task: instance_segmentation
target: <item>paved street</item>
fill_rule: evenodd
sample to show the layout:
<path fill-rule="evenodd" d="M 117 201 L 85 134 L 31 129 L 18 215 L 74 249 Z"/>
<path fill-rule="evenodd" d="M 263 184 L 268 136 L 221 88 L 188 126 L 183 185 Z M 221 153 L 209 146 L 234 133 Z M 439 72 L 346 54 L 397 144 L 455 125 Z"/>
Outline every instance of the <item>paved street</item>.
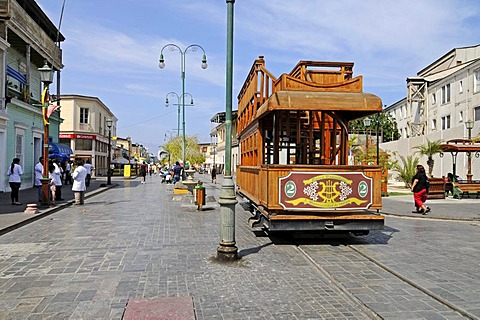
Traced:
<path fill-rule="evenodd" d="M 480 281 L 476 275 L 480 261 L 479 209 L 480 199 L 444 200 L 431 201 L 432 212 L 430 216 L 413 215 L 411 195 L 384 198 L 384 210 L 387 214 L 385 230 L 374 232 L 364 238 L 330 239 L 269 237 L 252 232 L 246 224 L 249 214 L 243 210 L 240 201 L 236 210 L 236 240 L 242 259 L 234 263 L 221 263 L 215 259 L 220 224 L 218 198 L 221 185 L 221 175 L 215 186 L 207 181 L 207 175 L 196 175 L 207 182 L 207 204 L 200 213 L 191 202 L 191 197 L 173 194 L 173 186 L 161 184 L 158 176 L 148 177 L 145 186 L 138 180 L 115 180 L 117 187 L 100 192 L 93 189 L 84 206 L 68 206 L 0 236 L 0 319 L 121 319 L 129 298 L 192 297 L 197 319 L 453 319 L 480 318 Z M 4 214 L 0 214 L 0 224 L 4 227 Z"/>

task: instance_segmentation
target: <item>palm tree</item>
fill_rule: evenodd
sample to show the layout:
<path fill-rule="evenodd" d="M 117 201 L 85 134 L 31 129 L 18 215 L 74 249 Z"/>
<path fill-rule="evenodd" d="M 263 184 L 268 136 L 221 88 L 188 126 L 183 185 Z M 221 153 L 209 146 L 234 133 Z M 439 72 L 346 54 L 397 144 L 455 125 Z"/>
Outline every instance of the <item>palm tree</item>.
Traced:
<path fill-rule="evenodd" d="M 414 157 L 414 155 L 408 155 L 406 158 L 400 155 L 400 159 L 402 163 L 403 164 L 399 164 L 398 162 L 393 163 L 393 170 L 397 171 L 399 175 L 398 176 L 399 180 L 405 183 L 405 187 L 410 188 L 411 186 L 412 179 L 416 172 L 416 166 L 417 166 L 419 162 L 419 158 L 418 157 Z"/>
<path fill-rule="evenodd" d="M 427 156 L 428 157 L 427 161 L 428 171 L 430 177 L 433 177 L 433 172 L 434 162 L 433 157 L 434 155 L 442 152 L 441 146 L 442 142 L 442 140 L 430 141 L 427 138 L 427 143 L 422 145 L 416 146 L 413 148 L 418 150 L 414 153 L 417 153 L 423 156 Z"/>

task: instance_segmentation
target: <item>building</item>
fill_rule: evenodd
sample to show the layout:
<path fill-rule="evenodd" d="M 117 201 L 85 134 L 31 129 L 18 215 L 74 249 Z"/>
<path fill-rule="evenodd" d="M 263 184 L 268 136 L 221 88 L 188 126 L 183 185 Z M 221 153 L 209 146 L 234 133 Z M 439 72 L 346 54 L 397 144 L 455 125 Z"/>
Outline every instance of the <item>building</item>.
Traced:
<path fill-rule="evenodd" d="M 60 127 L 60 133 L 59 138 L 61 143 L 69 146 L 73 151 L 73 158 L 76 160 L 90 161 L 94 169 L 93 176 L 107 176 L 107 162 L 109 143 L 109 130 L 112 137 L 116 135 L 117 123 L 117 119 L 111 111 L 99 98 L 79 95 L 61 95 L 62 115 L 64 120 Z M 115 150 L 116 140 L 111 139 L 111 147 Z M 108 119 L 112 120 L 112 127 L 108 128 Z"/>
<path fill-rule="evenodd" d="M 407 78 L 407 96 L 385 109 L 396 120 L 401 136 L 399 140 L 381 144 L 381 148 L 406 156 L 412 153 L 412 147 L 425 144 L 427 140 L 432 141 L 440 140 L 444 141 L 462 138 L 474 137 L 479 134 L 480 124 L 480 45 L 453 49 L 435 61 L 418 72 L 416 76 Z M 448 154 L 443 157 L 437 156 L 433 158 L 435 162 L 433 175 L 438 178 L 452 171 L 453 163 L 452 157 Z M 467 154 L 458 154 L 456 161 L 457 175 L 464 178 L 467 174 Z M 474 179 L 480 179 L 480 159 L 473 157 L 472 173 Z M 469 130 L 465 124 L 473 122 L 473 128 Z M 421 159 L 421 163 L 426 165 L 426 159 Z"/>
<path fill-rule="evenodd" d="M 208 158 L 206 162 L 211 168 L 215 166 L 218 174 L 223 174 L 225 166 L 225 149 L 226 127 L 225 122 L 226 116 L 226 112 L 218 112 L 210 120 L 214 125 L 210 133 L 211 139 L 211 147 L 210 158 Z M 234 176 L 236 171 L 236 166 L 239 165 L 239 146 L 237 136 L 237 112 L 235 109 L 232 113 L 232 143 L 231 147 L 232 151 L 231 158 L 231 164 L 232 176 Z"/>
<path fill-rule="evenodd" d="M 0 192 L 10 191 L 6 172 L 13 158 L 18 157 L 24 171 L 22 178 L 22 188 L 30 188 L 34 182 L 34 166 L 38 159 L 42 155 L 44 130 L 41 101 L 42 85 L 38 69 L 46 64 L 56 72 L 56 78 L 51 88 L 60 82 L 60 71 L 63 67 L 60 43 L 64 41 L 64 37 L 36 3 L 34 0 L 5 0 L 0 2 L 0 68 L 2 72 L 0 78 Z M 59 111 L 55 111 L 50 118 L 49 142 L 53 147 L 58 141 L 59 127 L 62 120 Z M 59 86 L 57 85 L 57 97 L 59 94 Z"/>

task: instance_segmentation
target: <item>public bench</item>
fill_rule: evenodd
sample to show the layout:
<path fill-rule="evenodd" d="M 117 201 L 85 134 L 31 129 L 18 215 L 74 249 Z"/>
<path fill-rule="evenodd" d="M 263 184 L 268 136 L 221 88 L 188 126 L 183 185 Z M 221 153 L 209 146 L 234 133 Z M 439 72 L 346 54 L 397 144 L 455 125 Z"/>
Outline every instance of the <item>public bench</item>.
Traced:
<path fill-rule="evenodd" d="M 460 197 L 462 198 L 466 196 L 470 198 L 470 194 L 476 193 L 476 198 L 478 198 L 480 194 L 480 180 L 472 180 L 470 181 L 457 181 L 453 183 L 452 183 L 454 187 L 458 188 L 459 193 L 460 191 Z"/>

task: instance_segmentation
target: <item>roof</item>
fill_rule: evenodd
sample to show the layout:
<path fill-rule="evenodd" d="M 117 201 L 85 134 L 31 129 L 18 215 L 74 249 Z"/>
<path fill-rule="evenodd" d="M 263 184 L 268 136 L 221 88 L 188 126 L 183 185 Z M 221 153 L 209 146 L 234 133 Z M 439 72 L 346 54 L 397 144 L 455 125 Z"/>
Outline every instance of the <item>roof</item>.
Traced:
<path fill-rule="evenodd" d="M 377 96 L 369 93 L 353 92 L 333 92 L 311 91 L 277 91 L 269 97 L 269 98 L 259 109 L 257 113 L 257 117 L 261 117 L 267 112 L 275 110 L 283 110 L 320 111 L 347 112 L 349 120 L 362 117 L 375 113 L 382 112 L 382 100 Z"/>
<path fill-rule="evenodd" d="M 445 144 L 441 144 L 440 147 L 441 148 L 443 152 L 480 152 L 480 143 L 475 143 L 474 141 L 467 139 L 455 139 L 451 140 L 448 140 Z"/>

